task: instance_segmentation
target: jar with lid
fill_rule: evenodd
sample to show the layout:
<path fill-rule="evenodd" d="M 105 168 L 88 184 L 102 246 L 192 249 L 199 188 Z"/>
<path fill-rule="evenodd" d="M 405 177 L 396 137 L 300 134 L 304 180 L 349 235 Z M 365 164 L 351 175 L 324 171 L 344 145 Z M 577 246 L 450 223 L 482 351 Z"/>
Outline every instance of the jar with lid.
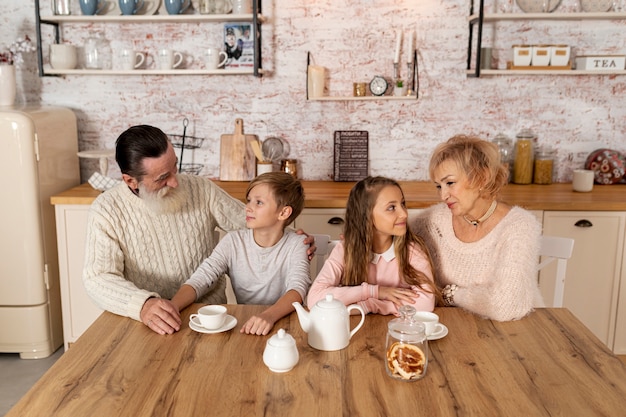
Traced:
<path fill-rule="evenodd" d="M 547 185 L 552 184 L 553 176 L 553 168 L 554 164 L 555 150 L 549 147 L 539 147 L 535 154 L 534 165 L 533 184 L 543 184 Z"/>
<path fill-rule="evenodd" d="M 86 69 L 110 69 L 112 62 L 112 55 L 111 48 L 108 42 L 101 33 L 94 33 L 92 32 L 86 40 L 84 47 L 84 65 Z"/>
<path fill-rule="evenodd" d="M 533 177 L 533 163 L 534 159 L 533 148 L 533 143 L 537 136 L 529 129 L 522 129 L 516 136 L 513 176 L 513 182 L 517 184 L 531 184 Z"/>
<path fill-rule="evenodd" d="M 386 346 L 385 367 L 388 375 L 395 379 L 403 381 L 415 381 L 423 378 L 426 372 L 428 361 L 428 342 L 426 337 L 424 324 L 415 320 L 414 318 L 416 311 L 414 306 L 404 305 L 399 308 L 400 317 L 390 321 L 388 325 L 388 331 L 386 341 Z"/>
<path fill-rule="evenodd" d="M 498 148 L 500 152 L 501 161 L 504 166 L 509 170 L 509 182 L 511 179 L 513 159 L 513 143 L 511 138 L 500 132 L 492 141 Z"/>

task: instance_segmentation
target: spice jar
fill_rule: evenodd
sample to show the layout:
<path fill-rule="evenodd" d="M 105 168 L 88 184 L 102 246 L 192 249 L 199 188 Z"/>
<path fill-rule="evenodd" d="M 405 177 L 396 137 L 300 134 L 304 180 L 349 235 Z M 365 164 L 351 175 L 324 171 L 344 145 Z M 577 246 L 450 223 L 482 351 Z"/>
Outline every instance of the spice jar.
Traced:
<path fill-rule="evenodd" d="M 498 148 L 500 152 L 501 162 L 507 169 L 509 172 L 509 182 L 511 179 L 513 159 L 513 143 L 511 139 L 503 133 L 499 133 L 492 141 Z"/>
<path fill-rule="evenodd" d="M 515 154 L 513 176 L 513 182 L 517 184 L 531 184 L 533 177 L 533 162 L 534 158 L 533 151 L 533 142 L 536 138 L 536 135 L 529 129 L 522 129 L 516 136 Z"/>
<path fill-rule="evenodd" d="M 404 381 L 415 381 L 424 377 L 428 362 L 428 342 L 425 333 L 425 327 L 423 323 L 416 321 L 414 317 L 416 312 L 414 306 L 404 305 L 398 309 L 400 317 L 389 322 L 386 343 L 385 367 L 387 372 L 392 378 Z"/>
<path fill-rule="evenodd" d="M 298 178 L 297 160 L 295 159 L 283 159 L 282 161 L 281 159 L 280 171 L 285 172 L 291 174 L 294 178 Z"/>
<path fill-rule="evenodd" d="M 548 185 L 552 183 L 555 151 L 551 148 L 547 147 L 539 147 L 535 155 L 533 180 L 534 184 L 544 184 Z"/>

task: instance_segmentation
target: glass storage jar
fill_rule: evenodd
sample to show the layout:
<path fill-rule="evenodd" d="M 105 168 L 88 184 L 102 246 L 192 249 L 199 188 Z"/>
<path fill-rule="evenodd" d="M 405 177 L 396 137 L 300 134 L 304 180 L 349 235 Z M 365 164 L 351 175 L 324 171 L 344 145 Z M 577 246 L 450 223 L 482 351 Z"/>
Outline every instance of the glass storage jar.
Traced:
<path fill-rule="evenodd" d="M 548 185 L 553 183 L 553 174 L 555 150 L 548 147 L 539 147 L 535 155 L 534 166 L 533 183 L 537 184 Z"/>
<path fill-rule="evenodd" d="M 516 135 L 516 137 L 513 177 L 513 182 L 517 184 L 531 184 L 533 177 L 533 162 L 534 158 L 533 151 L 533 142 L 536 138 L 536 135 L 529 129 L 524 129 Z"/>
<path fill-rule="evenodd" d="M 512 174 L 513 154 L 513 142 L 511 138 L 500 132 L 492 141 L 498 148 L 500 152 L 501 160 L 502 164 L 509 170 L 509 182 L 511 179 Z"/>
<path fill-rule="evenodd" d="M 423 378 L 426 372 L 428 361 L 428 342 L 426 337 L 424 324 L 415 320 L 414 318 L 416 311 L 413 306 L 405 305 L 399 308 L 400 317 L 390 321 L 388 325 L 388 331 L 386 341 L 386 346 L 385 367 L 387 372 L 392 378 L 404 381 L 415 381 Z"/>

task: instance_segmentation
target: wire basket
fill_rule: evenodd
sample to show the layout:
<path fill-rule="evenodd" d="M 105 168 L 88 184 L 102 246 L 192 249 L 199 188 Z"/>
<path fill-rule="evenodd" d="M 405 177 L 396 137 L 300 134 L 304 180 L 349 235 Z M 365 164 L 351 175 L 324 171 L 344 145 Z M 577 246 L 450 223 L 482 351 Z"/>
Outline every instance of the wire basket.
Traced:
<path fill-rule="evenodd" d="M 181 135 L 175 134 L 168 134 L 173 147 L 177 148 L 194 149 L 200 148 L 204 139 L 205 138 L 201 138 L 192 136 Z"/>
<path fill-rule="evenodd" d="M 185 174 L 199 175 L 199 174 L 204 166 L 203 164 L 191 163 L 182 163 L 180 167 L 179 172 Z"/>

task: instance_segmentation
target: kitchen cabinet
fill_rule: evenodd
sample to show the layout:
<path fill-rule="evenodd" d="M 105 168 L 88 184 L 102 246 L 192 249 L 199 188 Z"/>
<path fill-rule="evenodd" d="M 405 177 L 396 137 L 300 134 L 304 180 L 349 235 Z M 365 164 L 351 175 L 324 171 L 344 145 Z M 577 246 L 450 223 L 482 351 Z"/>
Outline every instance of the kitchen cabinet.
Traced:
<path fill-rule="evenodd" d="M 555 211 L 544 211 L 543 234 L 573 238 L 575 242 L 572 257 L 568 259 L 563 306 L 571 311 L 580 320 L 603 342 L 610 347 L 614 345 L 622 264 L 624 256 L 624 236 L 626 228 L 626 212 Z M 541 271 L 540 278 L 542 293 L 545 299 L 551 299 L 551 291 L 553 287 L 555 268 L 554 263 Z M 626 294 L 626 285 L 622 285 L 621 292 Z M 622 307 L 622 322 L 626 319 Z"/>
<path fill-rule="evenodd" d="M 327 209 L 305 208 L 299 216 L 294 220 L 294 229 L 301 229 L 310 234 L 325 234 L 330 235 L 331 240 L 338 240 L 343 232 L 343 227 L 345 223 L 345 209 Z"/>
<path fill-rule="evenodd" d="M 626 20 L 626 12 L 607 12 L 537 13 L 484 13 L 484 0 L 470 0 L 469 30 L 467 72 L 468 77 L 478 77 L 486 75 L 593 75 L 626 74 L 626 69 L 612 71 L 566 70 L 503 70 L 481 69 L 479 64 L 481 59 L 481 52 L 483 33 L 485 24 L 498 24 L 498 30 L 502 30 L 503 24 L 507 22 L 514 26 L 515 22 L 538 21 L 544 21 L 548 26 L 550 21 L 591 21 Z M 474 43 L 474 34 L 477 38 Z"/>
<path fill-rule="evenodd" d="M 93 16 L 79 15 L 41 15 L 40 0 L 35 0 L 35 6 L 37 37 L 37 48 L 39 76 L 54 75 L 196 75 L 243 75 L 250 74 L 256 76 L 262 76 L 261 38 L 261 26 L 265 19 L 261 12 L 261 0 L 252 0 L 253 6 L 253 14 L 190 14 L 168 15 L 163 4 L 160 0 L 159 14 L 153 15 L 97 15 Z M 56 44 L 61 40 L 61 30 L 76 24 L 118 24 L 120 35 L 124 34 L 124 26 L 151 23 L 171 23 L 206 24 L 215 24 L 224 22 L 251 22 L 256 34 L 256 40 L 254 44 L 254 63 L 252 68 L 236 69 L 187 69 L 157 70 L 149 69 L 117 70 L 89 69 L 56 70 L 49 67 L 44 67 L 43 60 L 42 25 L 50 25 L 54 27 Z"/>
<path fill-rule="evenodd" d="M 621 259 L 622 263 L 621 274 L 621 282 L 618 300 L 615 327 L 615 335 L 613 345 L 613 353 L 620 355 L 626 355 L 626 246 L 625 244 Z M 623 237 L 626 242 L 626 230 Z"/>
<path fill-rule="evenodd" d="M 78 338 L 99 316 L 103 312 L 94 303 L 85 291 L 82 279 L 84 263 L 88 214 L 90 205 L 84 204 L 57 204 L 55 208 L 60 282 L 63 323 L 64 347 L 66 351 L 70 344 L 75 342 Z"/>

